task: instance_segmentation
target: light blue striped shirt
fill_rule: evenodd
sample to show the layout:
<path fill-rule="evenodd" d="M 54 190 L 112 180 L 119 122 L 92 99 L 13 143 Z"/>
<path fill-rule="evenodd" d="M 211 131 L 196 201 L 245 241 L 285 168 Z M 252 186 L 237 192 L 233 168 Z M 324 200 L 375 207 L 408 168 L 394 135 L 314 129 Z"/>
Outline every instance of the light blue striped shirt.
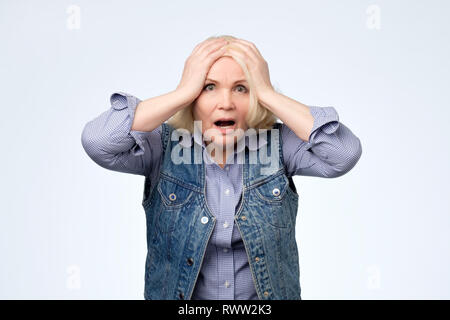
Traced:
<path fill-rule="evenodd" d="M 236 161 L 236 152 L 233 161 L 225 165 L 224 169 L 211 160 L 206 150 L 204 141 L 193 135 L 193 142 L 203 145 L 203 156 L 206 166 L 206 193 L 207 203 L 217 220 L 216 224 L 207 247 L 203 262 L 192 297 L 192 299 L 238 300 L 258 300 L 250 269 L 247 256 L 241 236 L 237 227 L 234 223 L 234 217 L 242 190 L 241 164 Z M 150 132 L 146 132 L 131 130 L 136 107 L 141 100 L 130 94 L 116 91 L 110 98 L 111 107 L 86 124 L 82 133 L 82 144 L 89 157 L 100 166 L 114 171 L 149 176 L 153 185 L 156 181 L 162 159 L 161 126 Z M 281 135 L 283 146 L 284 165 L 288 176 L 300 175 L 331 178 L 340 176 L 351 170 L 358 161 L 362 153 L 361 141 L 344 125 L 339 120 L 336 110 L 332 107 L 322 107 L 308 106 L 315 121 L 308 142 L 301 140 L 286 125 L 282 125 Z M 259 148 L 265 144 L 264 139 L 259 146 L 251 146 L 246 139 L 246 145 L 250 148 Z"/>

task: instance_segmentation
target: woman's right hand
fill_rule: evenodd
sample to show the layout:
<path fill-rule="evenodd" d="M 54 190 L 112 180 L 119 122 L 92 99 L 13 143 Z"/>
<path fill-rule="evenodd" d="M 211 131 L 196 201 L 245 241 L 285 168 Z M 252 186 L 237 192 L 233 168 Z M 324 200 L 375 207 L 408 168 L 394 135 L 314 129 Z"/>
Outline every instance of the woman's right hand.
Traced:
<path fill-rule="evenodd" d="M 228 42 L 227 40 L 221 38 L 217 39 L 208 39 L 198 44 L 193 50 L 193 51 L 186 61 L 184 67 L 182 77 L 180 82 L 176 89 L 183 92 L 193 101 L 200 95 L 203 89 L 207 74 L 215 61 L 222 56 L 226 49 Z"/>

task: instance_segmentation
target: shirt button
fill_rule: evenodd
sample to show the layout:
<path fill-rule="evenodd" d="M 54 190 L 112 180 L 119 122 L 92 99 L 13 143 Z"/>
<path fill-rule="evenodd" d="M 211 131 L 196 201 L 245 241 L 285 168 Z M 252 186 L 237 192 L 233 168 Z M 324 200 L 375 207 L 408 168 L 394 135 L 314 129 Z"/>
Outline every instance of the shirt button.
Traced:
<path fill-rule="evenodd" d="M 226 166 L 225 169 L 227 171 L 229 171 L 229 166 Z"/>
<path fill-rule="evenodd" d="M 266 291 L 263 293 L 265 297 L 268 297 L 269 295 L 270 294 Z"/>
<path fill-rule="evenodd" d="M 227 195 L 230 193 L 230 189 L 226 189 L 225 192 L 226 196 Z"/>
<path fill-rule="evenodd" d="M 225 286 L 227 289 L 230 285 L 231 284 L 227 281 L 225 281 Z"/>
<path fill-rule="evenodd" d="M 181 291 L 179 294 L 179 298 L 182 299 L 184 299 L 184 295 Z"/>
<path fill-rule="evenodd" d="M 241 219 L 241 220 L 245 221 L 247 219 L 246 216 L 242 216 Z"/>
<path fill-rule="evenodd" d="M 193 259 L 192 258 L 188 258 L 187 260 L 187 264 L 190 266 L 194 265 L 193 264 Z"/>
<path fill-rule="evenodd" d="M 274 196 L 279 196 L 280 194 L 280 190 L 278 188 L 274 188 L 272 192 Z"/>
<path fill-rule="evenodd" d="M 205 216 L 201 218 L 201 223 L 204 224 L 208 223 L 209 220 L 208 217 Z"/>
<path fill-rule="evenodd" d="M 169 196 L 169 198 L 171 201 L 175 201 L 176 199 L 176 195 L 173 193 L 172 192 Z"/>
<path fill-rule="evenodd" d="M 255 257 L 255 261 L 258 262 L 259 262 L 260 258 L 259 257 Z"/>
<path fill-rule="evenodd" d="M 226 220 L 223 224 L 223 227 L 226 228 L 230 225 L 228 223 Z"/>
<path fill-rule="evenodd" d="M 228 252 L 228 248 L 223 248 L 223 252 L 226 253 Z"/>

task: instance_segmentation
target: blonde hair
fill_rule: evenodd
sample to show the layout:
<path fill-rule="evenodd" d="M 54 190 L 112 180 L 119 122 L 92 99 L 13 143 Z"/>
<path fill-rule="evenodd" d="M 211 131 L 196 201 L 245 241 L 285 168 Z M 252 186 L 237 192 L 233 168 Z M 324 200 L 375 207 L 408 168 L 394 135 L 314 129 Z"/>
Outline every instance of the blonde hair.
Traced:
<path fill-rule="evenodd" d="M 260 104 L 254 91 L 254 82 L 250 75 L 247 67 L 244 61 L 234 55 L 230 52 L 226 51 L 222 56 L 228 56 L 234 59 L 241 67 L 244 72 L 245 76 L 250 88 L 249 93 L 250 97 L 249 102 L 249 109 L 246 117 L 246 121 L 248 128 L 261 129 L 271 129 L 277 119 L 272 112 Z M 194 131 L 194 119 L 192 110 L 196 100 L 194 100 L 191 104 L 177 112 L 171 117 L 166 122 L 176 129 L 181 128 L 187 129 L 192 135 Z M 237 39 L 230 35 L 222 35 L 220 36 L 211 36 L 206 40 L 222 38 L 228 40 Z M 227 46 L 241 52 L 243 51 L 240 48 L 231 43 Z"/>

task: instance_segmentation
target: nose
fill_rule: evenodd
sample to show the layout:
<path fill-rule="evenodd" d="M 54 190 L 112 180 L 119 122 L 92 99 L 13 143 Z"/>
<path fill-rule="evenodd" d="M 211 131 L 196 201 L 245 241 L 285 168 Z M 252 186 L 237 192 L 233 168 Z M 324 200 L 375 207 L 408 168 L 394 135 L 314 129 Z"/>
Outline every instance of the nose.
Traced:
<path fill-rule="evenodd" d="M 218 103 L 219 109 L 229 110 L 234 108 L 231 92 L 227 92 L 227 91 L 223 93 L 222 98 L 223 99 Z"/>

